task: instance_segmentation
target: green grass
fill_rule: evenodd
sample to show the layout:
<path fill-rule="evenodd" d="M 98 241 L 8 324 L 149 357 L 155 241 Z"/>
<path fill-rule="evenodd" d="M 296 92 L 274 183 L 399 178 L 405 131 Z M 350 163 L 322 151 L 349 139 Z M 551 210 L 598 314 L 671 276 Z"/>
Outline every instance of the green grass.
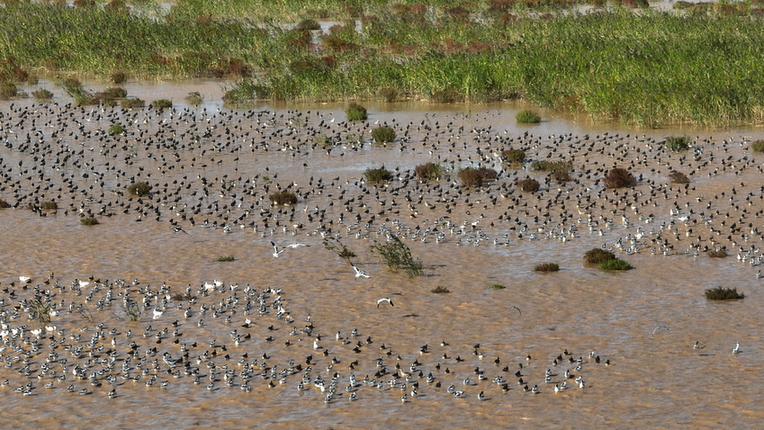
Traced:
<path fill-rule="evenodd" d="M 98 225 L 99 224 L 98 220 L 94 217 L 90 217 L 88 218 L 84 218 L 80 219 L 80 221 L 81 225 L 88 226 Z"/>
<path fill-rule="evenodd" d="M 632 266 L 627 262 L 620 259 L 616 258 L 614 259 L 610 259 L 600 262 L 599 266 L 602 270 L 621 271 L 632 269 Z"/>
<path fill-rule="evenodd" d="M 536 124 L 541 122 L 541 117 L 536 113 L 530 110 L 522 110 L 517 113 L 515 117 L 518 124 Z"/>
<path fill-rule="evenodd" d="M 351 103 L 346 109 L 345 111 L 348 121 L 362 121 L 367 119 L 368 117 L 366 108 L 356 103 Z"/>
<path fill-rule="evenodd" d="M 751 149 L 756 152 L 764 152 L 764 140 L 756 140 L 758 141 L 754 141 L 751 145 Z"/>
<path fill-rule="evenodd" d="M 439 180 L 443 173 L 443 169 L 440 164 L 431 162 L 415 166 L 415 172 L 419 180 L 422 181 Z"/>
<path fill-rule="evenodd" d="M 32 92 L 32 95 L 37 102 L 48 102 L 52 100 L 54 95 L 52 92 L 46 89 L 39 89 Z"/>
<path fill-rule="evenodd" d="M 201 104 L 204 100 L 204 99 L 199 92 L 191 92 L 185 97 L 186 102 L 193 106 L 197 106 Z"/>
<path fill-rule="evenodd" d="M 524 161 L 526 157 L 525 151 L 518 149 L 508 149 L 503 151 L 501 155 L 503 160 L 510 163 L 520 163 Z"/>
<path fill-rule="evenodd" d="M 119 124 L 114 124 L 110 126 L 108 130 L 108 134 L 113 135 L 120 135 L 124 133 L 125 131 L 124 127 Z"/>
<path fill-rule="evenodd" d="M 672 151 L 676 152 L 689 149 L 691 141 L 691 138 L 688 136 L 670 136 L 666 138 L 665 143 L 666 148 Z"/>
<path fill-rule="evenodd" d="M 705 297 L 710 300 L 734 300 L 741 299 L 745 298 L 745 294 L 737 292 L 736 288 L 724 288 L 718 285 L 717 287 L 710 289 L 705 290 Z"/>
<path fill-rule="evenodd" d="M 161 110 L 166 109 L 171 109 L 173 105 L 172 101 L 167 99 L 159 99 L 151 102 L 151 106 L 155 109 Z"/>
<path fill-rule="evenodd" d="M 54 201 L 43 201 L 40 205 L 40 207 L 44 210 L 57 210 L 58 208 L 58 204 Z"/>
<path fill-rule="evenodd" d="M 126 98 L 122 99 L 121 104 L 122 108 L 126 109 L 143 108 L 145 105 L 145 101 L 141 99 L 136 97 L 137 98 Z"/>
<path fill-rule="evenodd" d="M 364 175 L 367 181 L 368 182 L 374 184 L 389 182 L 393 177 L 393 173 L 383 167 L 373 169 L 369 168 L 365 171 Z"/>
<path fill-rule="evenodd" d="M 149 195 L 152 187 L 146 182 L 141 181 L 141 182 L 132 183 L 132 184 L 128 186 L 127 190 L 129 194 L 139 197 L 141 197 Z"/>
<path fill-rule="evenodd" d="M 380 144 L 383 143 L 392 142 L 395 140 L 396 136 L 395 130 L 391 127 L 387 126 L 379 126 L 372 130 L 371 134 L 376 143 Z"/>
<path fill-rule="evenodd" d="M 504 285 L 500 284 L 493 284 L 491 287 L 492 289 L 497 290 L 505 289 L 506 287 Z"/>
<path fill-rule="evenodd" d="M 377 243 L 371 246 L 371 252 L 379 256 L 391 271 L 396 272 L 400 270 L 404 270 L 410 278 L 423 275 L 424 273 L 421 261 L 414 259 L 411 254 L 409 247 L 395 236 L 392 236 L 386 243 Z"/>
<path fill-rule="evenodd" d="M 235 257 L 232 255 L 225 255 L 217 257 L 215 261 L 220 262 L 230 262 L 235 261 Z"/>
<path fill-rule="evenodd" d="M 604 249 L 598 248 L 593 248 L 585 253 L 584 258 L 587 263 L 594 264 L 599 264 L 605 261 L 610 260 L 616 259 L 615 254 L 611 252 Z"/>

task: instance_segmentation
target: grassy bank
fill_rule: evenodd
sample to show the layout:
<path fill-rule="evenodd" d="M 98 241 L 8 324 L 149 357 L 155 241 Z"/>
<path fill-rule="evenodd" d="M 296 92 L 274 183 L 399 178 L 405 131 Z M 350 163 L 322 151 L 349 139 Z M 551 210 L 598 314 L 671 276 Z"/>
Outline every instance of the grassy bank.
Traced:
<path fill-rule="evenodd" d="M 140 8 L 110 7 L 71 8 L 64 5 L 17 3 L 7 5 L 0 17 L 0 54 L 4 60 L 0 68 L 6 80 L 22 80 L 24 73 L 66 75 L 74 72 L 104 78 L 119 70 L 134 78 L 229 77 L 239 79 L 227 101 L 240 102 L 256 97 L 286 100 L 330 100 L 377 97 L 386 89 L 396 89 L 399 98 L 429 99 L 435 101 L 485 101 L 521 97 L 545 107 L 587 113 L 598 119 L 614 119 L 626 123 L 649 126 L 685 122 L 708 126 L 764 121 L 764 35 L 760 14 L 749 6 L 708 6 L 686 13 L 619 9 L 583 15 L 572 12 L 542 16 L 528 13 L 529 2 L 474 2 L 471 10 L 444 0 L 432 2 L 434 7 L 399 3 L 391 9 L 384 0 L 368 3 L 315 0 L 304 2 L 265 1 L 260 9 L 245 1 L 210 2 L 178 1 L 165 16 L 149 3 Z M 275 16 L 302 18 L 309 16 L 345 17 L 359 16 L 360 32 L 352 20 L 320 35 L 286 25 Z M 554 2 L 537 4 L 552 8 Z"/>

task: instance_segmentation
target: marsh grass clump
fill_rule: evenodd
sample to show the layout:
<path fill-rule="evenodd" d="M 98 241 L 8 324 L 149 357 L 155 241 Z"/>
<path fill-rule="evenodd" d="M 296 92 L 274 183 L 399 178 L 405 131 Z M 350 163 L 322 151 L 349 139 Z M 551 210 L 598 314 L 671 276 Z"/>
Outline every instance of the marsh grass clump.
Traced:
<path fill-rule="evenodd" d="M 598 266 L 603 270 L 620 271 L 632 269 L 632 266 L 627 262 L 617 258 L 613 258 L 615 259 L 611 259 L 603 261 Z"/>
<path fill-rule="evenodd" d="M 385 143 L 392 142 L 395 140 L 396 136 L 395 130 L 391 127 L 387 126 L 380 126 L 372 130 L 371 134 L 376 143 L 380 144 Z"/>
<path fill-rule="evenodd" d="M 378 243 L 371 246 L 371 251 L 380 257 L 391 271 L 396 272 L 399 270 L 404 270 L 410 278 L 422 275 L 424 273 L 421 261 L 413 259 L 409 247 L 403 243 L 400 239 L 395 236 L 391 236 L 391 238 L 388 242 L 381 244 Z"/>
<path fill-rule="evenodd" d="M 0 99 L 9 99 L 17 96 L 18 92 L 17 86 L 11 82 L 2 82 L 0 85 Z"/>
<path fill-rule="evenodd" d="M 507 288 L 503 285 L 501 284 L 493 284 L 490 289 L 499 290 Z"/>
<path fill-rule="evenodd" d="M 0 209 L 4 209 L 12 207 L 11 206 L 7 201 L 0 199 Z"/>
<path fill-rule="evenodd" d="M 719 286 L 711 289 L 705 289 L 705 297 L 710 300 L 731 300 L 744 299 L 745 295 L 742 293 L 738 293 L 736 288 L 726 288 Z"/>
<path fill-rule="evenodd" d="M 385 87 L 380 89 L 378 94 L 382 97 L 384 101 L 389 103 L 397 100 L 399 96 L 399 93 L 397 89 L 389 87 Z"/>
<path fill-rule="evenodd" d="M 309 31 L 320 30 L 321 28 L 320 24 L 316 21 L 312 19 L 305 19 L 301 21 L 300 21 L 295 28 L 296 30 L 301 31 L 305 30 Z"/>
<path fill-rule="evenodd" d="M 147 183 L 142 181 L 138 182 L 132 184 L 128 186 L 127 190 L 129 194 L 139 197 L 141 197 L 149 195 L 152 187 Z"/>
<path fill-rule="evenodd" d="M 667 137 L 664 144 L 666 148 L 672 151 L 676 152 L 689 149 L 691 140 L 690 137 L 685 135 L 686 136 L 671 136 Z"/>
<path fill-rule="evenodd" d="M 51 313 L 52 308 L 49 302 L 44 301 L 40 298 L 36 298 L 29 302 L 28 303 L 30 312 L 33 319 L 41 323 L 49 323 L 51 320 L 50 311 Z"/>
<path fill-rule="evenodd" d="M 551 175 L 552 179 L 556 180 L 558 182 L 566 182 L 571 180 L 571 177 L 569 173 L 565 171 L 554 171 Z"/>
<path fill-rule="evenodd" d="M 364 174 L 368 183 L 372 183 L 373 184 L 378 183 L 389 182 L 393 177 L 393 173 L 383 166 L 375 169 L 369 168 L 368 167 Z"/>
<path fill-rule="evenodd" d="M 686 184 L 691 182 L 689 178 L 684 174 L 680 172 L 676 171 L 674 171 L 669 174 L 669 179 L 670 179 L 672 183 L 681 184 Z"/>
<path fill-rule="evenodd" d="M 432 162 L 427 163 L 418 165 L 415 168 L 415 172 L 420 181 L 425 181 L 436 180 L 440 178 L 442 173 L 442 168 L 440 164 Z"/>
<path fill-rule="evenodd" d="M 124 134 L 125 130 L 123 126 L 119 124 L 114 124 L 110 126 L 108 130 L 108 134 L 113 135 L 119 135 Z"/>
<path fill-rule="evenodd" d="M 454 103 L 458 102 L 463 101 L 463 97 L 457 92 L 452 90 L 439 90 L 432 93 L 431 97 L 431 101 L 437 103 Z"/>
<path fill-rule="evenodd" d="M 202 103 L 204 99 L 203 98 L 199 92 L 193 91 L 195 92 L 190 92 L 185 98 L 186 102 L 193 106 L 198 106 Z"/>
<path fill-rule="evenodd" d="M 99 221 L 94 217 L 88 217 L 86 218 L 82 218 L 80 221 L 81 225 L 86 226 L 93 226 L 99 224 Z"/>
<path fill-rule="evenodd" d="M 217 262 L 230 262 L 235 261 L 235 257 L 232 255 L 225 255 L 221 256 L 218 256 L 216 259 Z"/>
<path fill-rule="evenodd" d="M 52 100 L 54 96 L 54 94 L 50 91 L 46 89 L 39 89 L 32 92 L 32 95 L 37 102 L 48 102 Z"/>
<path fill-rule="evenodd" d="M 630 187 L 636 185 L 637 181 L 631 173 L 627 169 L 621 168 L 612 168 L 607 174 L 604 179 L 605 184 L 607 188 L 617 188 Z"/>
<path fill-rule="evenodd" d="M 367 119 L 368 117 L 366 108 L 356 103 L 351 103 L 346 109 L 345 111 L 348 121 L 362 121 Z"/>
<path fill-rule="evenodd" d="M 507 149 L 502 152 L 501 156 L 504 161 L 510 163 L 521 163 L 525 160 L 526 156 L 525 150 L 517 149 Z"/>
<path fill-rule="evenodd" d="M 443 294 L 450 293 L 450 290 L 446 287 L 440 286 L 438 286 L 430 291 L 433 293 L 438 294 Z"/>
<path fill-rule="evenodd" d="M 527 177 L 524 179 L 517 181 L 517 185 L 520 190 L 526 192 L 534 192 L 540 190 L 540 184 L 537 180 Z"/>
<path fill-rule="evenodd" d="M 724 258 L 728 256 L 728 254 L 725 248 L 720 248 L 720 249 L 708 251 L 707 255 L 711 258 Z"/>
<path fill-rule="evenodd" d="M 142 311 L 141 306 L 136 302 L 130 298 L 126 296 L 122 307 L 129 319 L 134 322 L 139 321 L 141 317 Z"/>
<path fill-rule="evenodd" d="M 56 202 L 54 201 L 43 201 L 40 205 L 40 207 L 44 210 L 57 210 L 58 206 Z"/>
<path fill-rule="evenodd" d="M 764 140 L 756 140 L 758 141 L 754 141 L 751 145 L 751 149 L 755 152 L 764 152 Z"/>
<path fill-rule="evenodd" d="M 296 194 L 292 192 L 286 191 L 278 191 L 269 195 L 270 201 L 275 205 L 279 205 L 288 206 L 296 204 L 298 200 Z"/>
<path fill-rule="evenodd" d="M 98 92 L 92 95 L 94 102 L 99 103 L 103 103 L 112 106 L 116 106 L 116 100 L 125 98 L 127 96 L 127 92 L 124 88 L 118 87 L 110 87 L 101 92 Z"/>
<path fill-rule="evenodd" d="M 541 117 L 536 113 L 530 110 L 522 110 L 517 113 L 515 117 L 518 124 L 536 124 L 541 122 Z"/>
<path fill-rule="evenodd" d="M 126 82 L 127 80 L 127 76 L 125 72 L 119 71 L 115 71 L 117 72 L 112 73 L 110 77 L 111 82 L 118 85 Z"/>
<path fill-rule="evenodd" d="M 323 242 L 325 249 L 333 252 L 339 257 L 344 260 L 349 264 L 352 265 L 351 258 L 355 258 L 356 254 L 348 247 L 340 241 L 340 239 L 331 237 L 333 238 L 325 238 Z"/>
<path fill-rule="evenodd" d="M 173 105 L 172 101 L 167 99 L 159 99 L 151 102 L 151 106 L 155 109 L 161 110 L 166 109 L 171 109 Z"/>
<path fill-rule="evenodd" d="M 124 109 L 143 108 L 145 105 L 145 101 L 139 98 L 135 97 L 136 98 L 128 98 L 122 99 L 121 103 L 121 107 Z"/>
<path fill-rule="evenodd" d="M 559 161 L 542 160 L 538 161 L 531 162 L 531 167 L 533 170 L 551 172 L 556 172 L 560 171 L 567 172 L 571 171 L 573 167 L 572 162 L 559 160 Z"/>
<path fill-rule="evenodd" d="M 484 181 L 495 180 L 498 176 L 498 172 L 492 169 L 483 167 L 484 168 L 475 168 L 469 167 L 459 171 L 457 175 L 464 186 L 470 187 L 474 186 L 481 187 Z"/>
<path fill-rule="evenodd" d="M 604 249 L 598 248 L 594 248 L 584 254 L 584 258 L 587 263 L 594 264 L 599 264 L 603 262 L 608 260 L 612 260 L 616 258 L 615 254 L 611 252 Z"/>
<path fill-rule="evenodd" d="M 335 143 L 334 139 L 332 137 L 325 134 L 321 134 L 314 137 L 316 144 L 317 144 L 324 147 L 329 147 L 334 145 Z"/>
<path fill-rule="evenodd" d="M 539 263 L 534 266 L 534 271 L 537 272 L 554 272 L 559 271 L 559 265 L 556 263 Z"/>

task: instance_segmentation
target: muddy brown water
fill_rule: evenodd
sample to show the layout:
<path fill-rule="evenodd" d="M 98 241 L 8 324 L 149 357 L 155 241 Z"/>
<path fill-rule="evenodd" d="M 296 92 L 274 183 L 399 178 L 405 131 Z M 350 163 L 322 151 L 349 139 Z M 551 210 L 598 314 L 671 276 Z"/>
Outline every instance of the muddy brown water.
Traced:
<path fill-rule="evenodd" d="M 372 106 L 368 123 L 345 126 L 342 105 L 260 105 L 253 111 L 229 111 L 214 103 L 219 83 L 200 82 L 179 87 L 168 84 L 129 87 L 130 95 L 181 100 L 189 90 L 210 93 L 208 105 L 184 112 L 182 103 L 174 113 L 103 111 L 60 106 L 38 107 L 27 101 L 2 104 L 2 199 L 19 207 L 0 210 L 3 345 L 0 349 L 4 428 L 128 428 L 144 426 L 219 428 L 399 428 L 515 428 L 757 428 L 764 419 L 761 395 L 762 315 L 758 261 L 762 224 L 761 155 L 752 155 L 747 146 L 761 131 L 635 130 L 552 116 L 540 126 L 518 127 L 513 123 L 517 105 L 470 106 L 462 111 L 431 105 Z M 524 148 L 530 160 L 574 157 L 574 181 L 558 185 L 526 167 L 509 168 L 482 190 L 464 190 L 454 178 L 425 186 L 405 176 L 417 165 L 434 159 L 446 166 L 501 165 L 492 154 L 510 146 Z M 397 234 L 424 265 L 426 275 L 415 278 L 389 271 L 368 248 Z M 636 268 L 622 273 L 608 273 L 582 263 L 584 251 L 605 245 Z M 644 176 L 629 192 L 604 191 L 599 169 L 616 163 Z M 322 246 L 322 234 L 340 239 L 358 255 L 352 261 L 371 278 L 355 277 L 352 267 Z M 375 122 L 393 124 L 403 140 L 382 147 L 367 142 Z M 29 317 L 28 305 L 37 294 L 47 295 L 58 314 L 44 323 Z M 665 153 L 658 142 L 667 134 L 692 134 L 693 150 L 678 154 Z M 374 187 L 361 181 L 365 168 L 382 166 L 400 171 L 389 185 Z M 737 287 L 747 298 L 731 302 L 708 302 L 702 292 L 717 285 Z M 301 195 L 295 209 L 271 207 L 266 194 L 290 186 Z M 123 192 L 133 179 L 151 182 L 154 196 L 139 200 Z M 519 193 L 511 183 L 527 175 L 540 179 L 542 190 L 534 194 Z M 666 184 L 666 174 L 675 167 L 693 175 L 690 187 Z M 144 306 L 139 321 L 130 321 L 122 305 L 125 293 Z M 570 378 L 568 389 L 555 394 L 566 369 L 586 382 L 583 390 Z M 399 376 L 394 387 L 389 384 L 397 365 L 407 372 L 414 361 L 420 363 L 409 381 Z M 129 129 L 126 137 L 108 137 L 102 132 L 117 121 Z M 320 135 L 339 136 L 339 144 L 329 149 L 311 144 Z M 58 211 L 32 211 L 36 200 L 57 200 Z M 559 262 L 558 273 L 534 273 L 535 263 Z M 79 213 L 94 213 L 100 225 L 81 226 Z M 704 251 L 724 246 L 731 256 L 714 260 Z M 274 258 L 271 240 L 282 246 L 304 243 Z M 351 373 L 359 380 L 353 402 L 347 389 Z M 540 393 L 523 392 L 516 371 Z M 312 355 L 310 381 L 298 389 Z M 348 134 L 365 134 L 365 144 L 353 144 Z M 507 381 L 508 393 L 491 380 L 499 375 Z M 336 372 L 336 395 L 324 401 Z M 326 393 L 312 383 L 319 374 L 326 383 Z M 379 388 L 362 383 L 365 375 L 383 384 Z M 453 384 L 464 396 L 456 398 L 446 390 Z M 291 322 L 273 305 L 278 297 Z M 379 358 L 389 373 L 377 377 Z M 223 254 L 235 256 L 234 262 L 216 262 Z M 220 288 L 205 289 L 214 279 L 224 282 Z M 176 296 L 189 288 L 196 300 Z M 183 372 L 186 361 L 200 376 Z M 581 370 L 567 360 L 582 357 Z M 170 219 L 188 233 L 174 232 Z M 545 370 L 552 369 L 551 383 L 545 383 Z M 388 296 L 396 306 L 376 302 Z M 429 372 L 441 386 L 425 381 Z M 551 362 L 568 349 L 557 367 Z M 439 285 L 451 293 L 431 293 Z M 267 305 L 260 316 L 258 297 Z M 227 371 L 235 372 L 229 388 Z"/>

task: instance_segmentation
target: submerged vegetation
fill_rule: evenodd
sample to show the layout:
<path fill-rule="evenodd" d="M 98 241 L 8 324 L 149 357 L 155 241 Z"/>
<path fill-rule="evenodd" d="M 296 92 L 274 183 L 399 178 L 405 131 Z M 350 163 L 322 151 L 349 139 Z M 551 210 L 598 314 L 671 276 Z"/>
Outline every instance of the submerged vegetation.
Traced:
<path fill-rule="evenodd" d="M 372 184 L 376 184 L 388 182 L 393 179 L 393 173 L 383 166 L 379 168 L 368 168 L 364 174 L 367 182 Z"/>
<path fill-rule="evenodd" d="M 476 187 L 481 187 L 484 181 L 495 180 L 498 176 L 498 172 L 492 169 L 483 167 L 484 168 L 476 168 L 468 167 L 459 171 L 457 175 L 464 186 L 469 187 L 478 186 Z"/>
<path fill-rule="evenodd" d="M 726 288 L 719 286 L 711 289 L 705 290 L 705 295 L 707 299 L 712 300 L 733 300 L 742 299 L 746 296 L 742 293 L 738 293 L 736 288 Z"/>
<path fill-rule="evenodd" d="M 534 271 L 537 272 L 554 272 L 559 271 L 559 265 L 556 263 L 540 263 L 534 266 Z"/>
<path fill-rule="evenodd" d="M 273 193 L 268 196 L 273 205 L 278 205 L 289 206 L 297 203 L 298 199 L 296 194 L 288 191 L 282 190 Z"/>
<path fill-rule="evenodd" d="M 74 7 L 64 2 L 5 2 L 0 19 L 0 30 L 13 36 L 0 40 L 0 70 L 8 97 L 15 83 L 35 79 L 33 74 L 93 76 L 119 84 L 126 79 L 210 77 L 237 80 L 225 101 L 242 103 L 255 97 L 283 100 L 329 100 L 370 98 L 476 102 L 523 98 L 545 108 L 587 113 L 596 118 L 648 126 L 686 122 L 709 126 L 764 121 L 764 71 L 758 65 L 764 63 L 761 2 L 691 6 L 680 12 L 629 9 L 640 1 L 625 1 L 593 13 L 582 14 L 565 9 L 587 1 L 531 1 L 483 0 L 465 3 L 452 0 L 432 0 L 418 5 L 384 0 L 372 2 L 328 0 L 304 2 L 263 2 L 178 0 L 166 11 L 153 1 L 131 2 L 131 7 L 109 7 L 97 0 L 97 7 Z M 340 23 L 316 37 L 320 20 L 334 20 Z M 93 102 L 85 92 L 74 96 L 81 105 Z M 517 119 L 539 121 L 533 112 Z M 596 9 L 606 4 L 600 0 L 592 0 Z"/>
<path fill-rule="evenodd" d="M 610 259 L 603 261 L 598 266 L 603 270 L 619 271 L 628 270 L 633 268 L 629 263 L 623 260 L 616 258 Z"/>
<path fill-rule="evenodd" d="M 631 187 L 636 185 L 637 181 L 634 177 L 627 169 L 621 168 L 614 168 L 609 170 L 607 174 L 604 179 L 605 184 L 607 188 L 618 188 Z"/>
<path fill-rule="evenodd" d="M 409 277 L 413 278 L 424 274 L 422 262 L 414 259 L 411 254 L 409 247 L 403 243 L 400 239 L 395 236 L 391 236 L 389 240 L 385 243 L 378 243 L 371 246 L 371 251 L 380 257 L 391 271 L 396 272 L 403 269 Z"/>

